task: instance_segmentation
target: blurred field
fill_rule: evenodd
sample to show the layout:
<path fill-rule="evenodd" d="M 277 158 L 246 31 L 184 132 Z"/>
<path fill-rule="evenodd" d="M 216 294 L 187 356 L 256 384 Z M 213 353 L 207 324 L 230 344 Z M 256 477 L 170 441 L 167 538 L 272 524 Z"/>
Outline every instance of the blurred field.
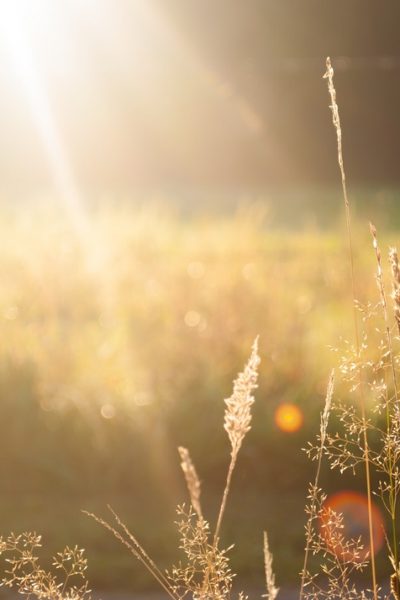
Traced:
<path fill-rule="evenodd" d="M 225 398 L 230 392 L 232 379 L 247 357 L 253 338 L 259 333 L 262 364 L 253 425 L 240 458 L 224 533 L 228 542 L 237 542 L 232 565 L 256 584 L 263 578 L 261 529 L 269 529 L 279 577 L 297 579 L 303 545 L 303 509 L 306 486 L 313 470 L 300 450 L 315 433 L 329 373 L 337 358 L 328 347 L 340 344 L 340 337 L 351 337 L 351 306 L 346 250 L 342 235 L 339 198 L 337 208 L 330 203 L 331 219 L 321 227 L 306 219 L 296 228 L 295 210 L 290 227 L 282 228 L 261 202 L 231 212 L 187 214 L 154 206 L 93 208 L 74 224 L 55 211 L 40 205 L 4 209 L 0 218 L 1 253 L 0 258 L 0 390 L 1 396 L 0 531 L 36 529 L 44 533 L 49 551 L 68 543 L 87 547 L 92 585 L 102 588 L 147 588 L 151 583 L 123 549 L 79 512 L 82 507 L 99 512 L 110 501 L 162 565 L 172 561 L 174 505 L 186 498 L 175 447 L 188 446 L 207 490 L 208 515 L 215 515 L 230 450 L 222 428 Z M 363 294 L 375 300 L 374 260 L 366 227 L 360 222 L 356 237 L 357 271 Z M 298 405 L 305 419 L 300 430 L 290 434 L 280 431 L 273 420 L 278 405 L 289 402 Z M 326 487 L 346 486 L 346 480 L 326 474 Z M 382 249 L 396 236 L 381 234 Z M 373 217 L 381 210 L 369 197 Z"/>

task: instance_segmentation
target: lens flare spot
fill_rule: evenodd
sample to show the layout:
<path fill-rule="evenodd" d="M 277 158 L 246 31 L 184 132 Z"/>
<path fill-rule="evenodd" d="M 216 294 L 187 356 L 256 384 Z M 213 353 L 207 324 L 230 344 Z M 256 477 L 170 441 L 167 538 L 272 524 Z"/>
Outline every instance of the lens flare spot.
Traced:
<path fill-rule="evenodd" d="M 320 520 L 320 529 L 323 533 L 328 545 L 335 553 L 343 559 L 361 563 L 370 553 L 371 549 L 369 538 L 368 499 L 362 494 L 351 491 L 342 491 L 328 497 L 323 506 L 323 510 Z M 385 541 L 384 520 L 381 512 L 375 503 L 372 503 L 372 523 L 374 547 L 374 555 L 381 549 Z M 352 539 L 356 540 L 360 538 L 363 549 L 358 555 L 345 544 Z M 342 515 L 342 527 L 339 532 L 333 524 L 336 520 L 332 518 L 332 511 L 338 515 Z"/>
<path fill-rule="evenodd" d="M 196 327 L 200 324 L 201 320 L 201 314 L 194 310 L 189 310 L 185 315 L 184 319 L 185 323 L 187 326 L 192 328 Z"/>
<path fill-rule="evenodd" d="M 297 405 L 289 403 L 281 403 L 277 408 L 275 412 L 275 422 L 277 426 L 281 431 L 285 432 L 290 433 L 298 431 L 301 427 L 303 423 L 303 414 L 301 410 Z"/>
<path fill-rule="evenodd" d="M 115 415 L 116 411 L 114 405 L 110 404 L 106 403 L 108 404 L 104 404 L 101 408 L 101 416 L 106 419 L 112 419 Z"/>

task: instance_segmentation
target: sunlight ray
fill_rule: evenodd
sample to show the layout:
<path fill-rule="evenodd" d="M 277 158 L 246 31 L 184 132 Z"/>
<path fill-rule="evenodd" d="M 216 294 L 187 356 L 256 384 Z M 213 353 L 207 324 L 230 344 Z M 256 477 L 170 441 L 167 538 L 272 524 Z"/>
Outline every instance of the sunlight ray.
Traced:
<path fill-rule="evenodd" d="M 7 2 L 1 5 L 0 31 L 7 55 L 22 91 L 26 98 L 49 163 L 57 192 L 57 197 L 62 203 L 63 208 L 75 229 L 82 239 L 87 239 L 89 226 L 82 203 L 79 191 L 60 137 L 44 82 L 41 77 L 34 58 L 34 48 L 30 41 L 29 33 L 24 26 L 25 19 L 30 18 L 25 9 L 29 6 L 22 3 Z"/>

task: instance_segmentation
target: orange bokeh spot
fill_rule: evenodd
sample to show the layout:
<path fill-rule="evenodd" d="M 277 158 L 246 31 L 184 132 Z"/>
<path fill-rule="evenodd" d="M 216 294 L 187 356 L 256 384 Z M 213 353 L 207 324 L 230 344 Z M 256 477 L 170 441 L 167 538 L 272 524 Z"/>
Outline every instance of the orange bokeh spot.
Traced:
<path fill-rule="evenodd" d="M 285 432 L 293 432 L 298 431 L 301 427 L 303 423 L 303 414 L 298 406 L 290 403 L 281 403 L 277 408 L 275 412 L 275 422 L 279 429 Z"/>
<path fill-rule="evenodd" d="M 345 560 L 351 560 L 356 562 L 360 562 L 366 558 L 370 553 L 368 507 L 368 502 L 366 496 L 356 492 L 350 491 L 343 491 L 330 496 L 325 502 L 323 507 L 324 511 L 320 520 L 320 526 L 328 545 L 336 554 L 341 556 Z M 361 539 L 364 549 L 359 556 L 352 555 L 346 547 L 341 543 L 337 544 L 337 537 L 330 524 L 330 510 L 343 516 L 343 528 L 341 532 L 344 538 L 344 543 L 352 539 Z M 372 503 L 372 523 L 374 547 L 374 555 L 382 548 L 385 540 L 384 521 L 381 512 L 375 503 Z"/>

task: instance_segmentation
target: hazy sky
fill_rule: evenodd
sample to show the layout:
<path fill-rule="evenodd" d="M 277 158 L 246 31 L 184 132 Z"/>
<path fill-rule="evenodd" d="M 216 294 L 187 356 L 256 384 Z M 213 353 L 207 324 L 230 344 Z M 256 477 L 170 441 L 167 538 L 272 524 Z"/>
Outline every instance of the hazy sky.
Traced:
<path fill-rule="evenodd" d="M 330 3 L 319 0 L 200 0 L 34 0 L 0 0 L 0 188 L 43 189 L 57 183 L 106 190 L 132 189 L 136 187 L 171 188 L 177 186 L 206 187 L 250 187 L 286 183 L 326 181 L 336 177 L 335 142 L 331 126 L 326 85 L 322 79 L 325 56 L 330 53 L 337 68 L 336 82 L 344 127 L 345 152 L 353 178 L 388 182 L 398 179 L 400 74 L 399 2 L 395 1 L 343 0 Z"/>

